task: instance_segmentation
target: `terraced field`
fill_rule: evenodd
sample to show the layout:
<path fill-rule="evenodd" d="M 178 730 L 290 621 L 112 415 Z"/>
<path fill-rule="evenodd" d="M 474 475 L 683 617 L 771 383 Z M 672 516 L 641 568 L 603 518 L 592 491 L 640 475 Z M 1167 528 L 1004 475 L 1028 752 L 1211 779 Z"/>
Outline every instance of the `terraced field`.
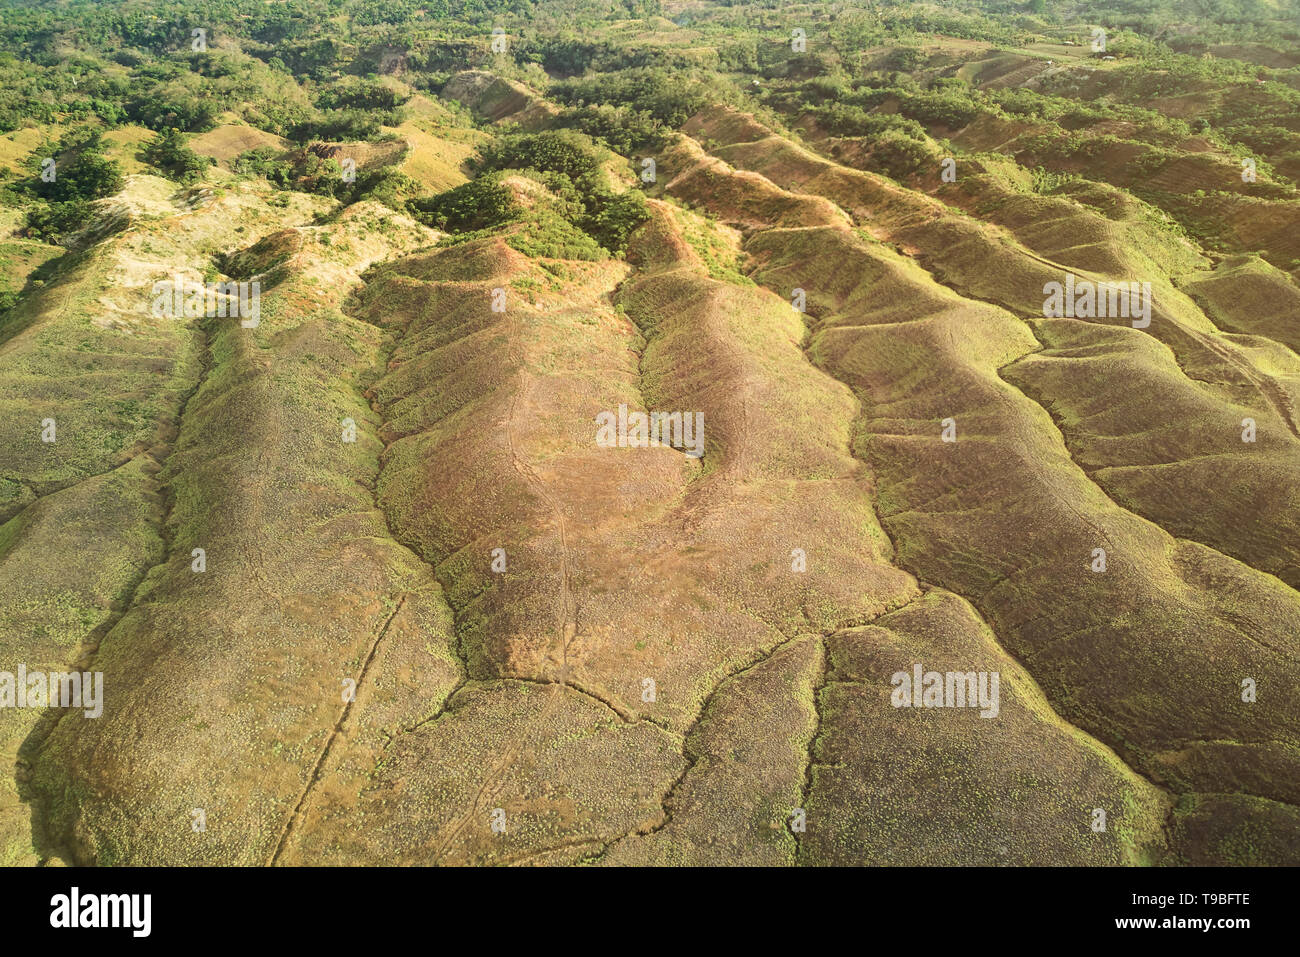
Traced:
<path fill-rule="evenodd" d="M 834 62 L 789 58 L 757 79 L 717 66 L 668 90 L 639 64 L 559 77 L 483 56 L 441 73 L 432 47 L 389 50 L 369 95 L 405 104 L 366 137 L 282 135 L 235 108 L 185 138 L 203 172 L 182 184 L 114 129 L 101 148 L 136 165 L 72 227 L 46 231 L 26 206 L 5 223 L 3 278 L 15 295 L 0 321 L 0 736 L 10 773 L 0 787 L 0 857 L 6 864 L 473 865 L 1275 865 L 1300 863 L 1300 274 L 1293 141 L 1277 132 L 1249 184 L 1228 140 L 1173 134 L 1148 116 L 1134 67 L 1087 57 L 1055 34 L 1007 49 L 932 33 L 906 45 L 834 43 Z M 665 17 L 606 23 L 602 40 L 657 56 L 717 58 L 736 14 L 697 3 Z M 1296 64 L 1279 62 L 1265 81 L 1167 82 L 1154 109 L 1189 118 L 1285 101 Z M 101 677 L 103 711 L 13 699 L 18 669 Z M 1132 288 L 1131 313 L 1048 308 L 1049 288 Z M 255 288 L 256 314 L 165 309 L 218 282 L 233 300 Z M 1117 126 L 1053 108 L 1015 113 L 1023 99 L 1132 105 Z M 978 115 L 934 119 L 919 83 L 962 92 Z M 40 140 L 8 134 L 13 181 Z M 222 53 L 255 73 L 268 67 L 232 40 Z M 845 67 L 872 70 L 877 86 L 843 86 Z M 1080 152 L 1078 136 L 1109 144 L 1110 152 Z"/>

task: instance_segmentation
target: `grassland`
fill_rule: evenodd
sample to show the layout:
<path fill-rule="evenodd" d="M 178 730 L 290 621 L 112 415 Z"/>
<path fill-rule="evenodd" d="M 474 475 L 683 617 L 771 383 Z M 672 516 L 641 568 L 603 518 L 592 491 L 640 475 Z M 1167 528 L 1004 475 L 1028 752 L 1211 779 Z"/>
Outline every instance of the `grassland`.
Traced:
<path fill-rule="evenodd" d="M 327 17 L 309 0 L 293 33 L 254 3 L 237 7 L 207 51 L 180 48 L 161 21 L 125 28 L 93 8 L 24 12 L 0 30 L 9 95 L 0 117 L 0 671 L 102 671 L 105 710 L 0 707 L 0 861 L 8 865 L 1295 865 L 1300 857 L 1300 604 L 1300 129 L 1300 77 L 1284 3 L 1212 35 L 1196 5 L 1159 1 L 1184 28 L 1157 37 L 1123 10 L 1101 9 L 1115 59 L 1088 50 L 1089 26 L 1056 9 L 1010 15 L 982 3 L 799 7 L 810 49 L 792 47 L 786 11 L 709 3 L 610 11 L 541 5 L 529 21 L 496 7 Z M 1149 324 L 1116 316 L 1048 317 L 1045 292 L 1070 274 L 1079 282 L 1148 284 Z M 258 284 L 260 318 L 158 315 L 152 300 L 176 281 Z M 1000 677 L 997 707 L 900 707 L 894 687 L 914 670 Z M 620 414 L 700 416 L 699 446 L 602 441 L 597 423 Z"/>

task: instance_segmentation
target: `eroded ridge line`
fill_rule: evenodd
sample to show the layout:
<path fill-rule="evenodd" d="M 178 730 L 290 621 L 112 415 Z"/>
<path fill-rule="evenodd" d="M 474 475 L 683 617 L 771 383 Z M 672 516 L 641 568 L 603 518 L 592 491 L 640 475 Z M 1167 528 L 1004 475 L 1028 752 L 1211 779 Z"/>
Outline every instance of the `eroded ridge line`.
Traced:
<path fill-rule="evenodd" d="M 819 673 L 814 680 L 811 692 L 811 698 L 814 711 L 814 726 L 807 742 L 805 771 L 798 807 L 803 811 L 806 820 L 809 801 L 812 795 L 814 784 L 815 747 L 825 728 L 825 721 L 821 697 L 827 686 L 831 667 L 828 648 L 825 636 L 818 636 L 817 640 L 820 646 L 821 662 Z M 804 842 L 800 832 L 790 828 L 795 844 L 793 862 L 798 865 L 804 846 Z"/>
<path fill-rule="evenodd" d="M 1118 761 L 1136 777 L 1145 781 L 1168 797 L 1172 793 L 1140 770 L 1120 753 L 1118 745 L 1112 744 L 1096 734 L 1074 723 L 1064 716 L 1044 692 L 1043 697 L 1049 708 L 1064 724 L 1089 741 L 1114 755 Z M 987 594 L 975 598 L 964 595 L 953 589 L 944 589 L 965 600 L 992 637 L 995 644 L 1037 685 L 1038 681 L 1033 672 L 1027 665 L 999 636 L 991 621 L 985 615 L 980 606 Z M 873 493 L 871 499 L 879 527 L 889 540 L 894 552 L 890 561 L 896 567 L 912 575 L 923 593 L 900 607 L 876 616 L 875 621 L 901 610 L 927 594 L 937 586 L 927 582 L 920 576 L 919 571 L 898 563 L 898 550 L 894 536 L 889 530 L 879 508 L 877 496 Z M 844 383 L 851 391 L 859 403 L 860 417 L 864 424 L 869 423 L 868 400 L 864 390 L 857 388 L 825 370 L 815 361 L 811 352 L 812 338 L 805 341 L 802 352 L 809 363 L 831 378 Z M 1148 521 L 1116 503 L 1075 461 L 1058 426 L 1057 431 L 1066 453 L 1066 460 L 1072 463 L 1104 497 L 1123 513 L 1143 522 Z M 1002 369 L 1029 355 L 1041 352 L 1046 346 L 1039 339 L 1039 347 L 1007 363 L 995 370 L 996 377 L 1010 390 L 1041 409 L 1043 405 L 1003 378 Z M 1055 498 L 1064 502 L 1082 521 L 1112 544 L 1105 531 L 1086 518 L 1066 499 L 1062 499 L 1055 485 L 1050 482 L 1046 485 Z M 871 463 L 864 457 L 857 454 L 850 443 L 850 454 L 867 468 L 873 478 L 873 491 L 876 486 L 876 473 Z M 937 284 L 944 285 L 961 298 L 982 301 L 967 296 L 959 290 L 945 284 L 936 278 L 924 264 L 919 265 Z M 812 771 L 813 742 L 810 740 L 808 774 Z M 1003 403 L 1010 403 L 1010 397 L 1000 391 L 998 395 Z M 1032 322 L 1026 322 L 1032 334 L 1037 341 L 1038 337 Z M 987 303 L 1005 311 L 1010 312 L 998 303 Z M 1049 420 L 1056 427 L 1055 420 L 1045 408 Z M 758 230 L 759 234 L 771 231 L 771 227 Z M 1026 462 L 1035 471 L 1039 471 L 1034 463 Z M 822 688 L 826 683 L 825 671 L 822 677 Z M 815 695 L 815 706 L 819 707 L 820 703 Z M 1171 798 L 1169 814 L 1175 802 Z M 762 284 L 764 288 L 771 290 L 766 284 Z M 819 731 L 821 717 L 819 709 Z M 829 668 L 828 661 L 824 667 Z"/>
<path fill-rule="evenodd" d="M 682 754 L 687 764 L 668 787 L 660 800 L 661 819 L 648 828 L 638 827 L 612 840 L 597 853 L 582 862 L 590 864 L 598 863 L 614 846 L 632 836 L 648 837 L 666 827 L 674 820 L 670 804 L 677 791 L 698 762 L 688 743 L 690 737 L 704 719 L 714 699 L 726 685 L 767 661 L 781 649 L 806 636 L 797 635 L 783 639 L 751 661 L 722 677 L 704 699 L 696 716 L 682 735 Z"/>
<path fill-rule="evenodd" d="M 562 595 L 560 639 L 561 665 L 559 677 L 536 724 L 542 728 L 564 694 L 569 676 L 568 647 L 576 633 L 577 610 L 571 584 L 569 550 L 566 520 L 560 505 L 533 466 L 522 456 L 515 438 L 515 426 L 520 395 L 527 390 L 528 376 L 522 351 L 517 351 L 516 356 L 519 366 L 520 388 L 512 394 L 504 431 L 512 466 L 547 504 L 553 512 L 560 544 L 560 572 Z M 494 794 L 524 748 L 523 735 L 505 751 L 485 776 L 465 812 L 455 819 L 433 847 L 433 862 L 439 861 L 479 810 L 485 796 Z"/>
<path fill-rule="evenodd" d="M 142 603 L 141 593 L 155 569 L 164 567 L 171 561 L 174 545 L 169 523 L 176 503 L 172 488 L 175 476 L 164 481 L 163 476 L 172 458 L 182 446 L 184 419 L 191 405 L 208 381 L 213 365 L 211 337 L 201 321 L 192 325 L 198 345 L 199 368 L 193 384 L 181 397 L 177 405 L 174 437 L 169 441 L 146 450 L 102 474 L 108 474 L 123 467 L 143 455 L 158 466 L 157 472 L 148 476 L 148 482 L 154 492 L 162 496 L 161 514 L 157 523 L 157 533 L 162 544 L 162 553 L 158 561 L 143 571 L 131 585 L 129 595 L 119 611 L 111 612 L 108 618 L 88 634 L 79 647 L 74 662 L 79 670 L 90 670 L 103 642 L 129 613 Z M 48 820 L 46 796 L 36 793 L 24 800 L 33 807 L 33 829 L 42 832 L 32 838 L 49 844 L 59 851 L 59 856 L 80 865 L 85 863 L 75 852 L 75 842 L 57 841 L 44 830 Z M 41 751 L 68 712 L 65 708 L 54 711 L 53 721 L 45 728 L 39 722 L 18 749 L 18 767 L 37 761 Z M 65 487 L 70 488 L 96 476 L 91 476 Z M 20 799 L 27 786 L 19 781 Z M 41 865 L 45 864 L 51 855 L 41 855 Z"/>
<path fill-rule="evenodd" d="M 342 711 L 319 754 L 294 810 L 286 822 L 276 847 L 268 862 L 268 866 L 274 866 L 285 849 L 306 807 L 310 794 L 320 777 L 325 762 L 337 738 L 343 730 L 352 712 L 357 695 L 367 676 L 382 641 L 396 617 L 402 610 L 408 598 L 408 594 L 403 594 L 396 607 L 381 627 L 365 658 L 352 696 L 345 701 Z"/>

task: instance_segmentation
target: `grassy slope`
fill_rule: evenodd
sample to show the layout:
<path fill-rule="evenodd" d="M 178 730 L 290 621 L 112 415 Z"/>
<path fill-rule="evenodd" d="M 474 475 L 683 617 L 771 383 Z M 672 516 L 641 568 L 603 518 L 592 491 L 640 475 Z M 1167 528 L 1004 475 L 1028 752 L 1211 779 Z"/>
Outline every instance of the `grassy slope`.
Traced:
<path fill-rule="evenodd" d="M 709 110 L 658 160 L 663 193 L 707 215 L 656 202 L 625 263 L 531 261 L 497 238 L 406 255 L 433 237 L 381 208 L 360 206 L 324 226 L 303 226 L 315 200 L 273 209 L 256 196 L 192 198 L 137 176 L 128 231 L 67 263 L 0 328 L 0 374 L 14 377 L 11 459 L 1 481 L 0 569 L 16 655 L 57 664 L 79 656 L 108 672 L 113 710 L 101 723 L 6 711 L 5 747 L 25 753 L 17 788 L 34 803 L 38 851 L 21 805 L 2 818 L 7 858 L 117 862 L 700 863 L 1294 863 L 1300 713 L 1275 693 L 1239 702 L 1242 675 L 1269 689 L 1294 686 L 1300 603 L 1296 583 L 1294 472 L 1300 375 L 1289 319 L 1292 205 L 1241 190 L 1193 202 L 1182 194 L 1234 172 L 1224 156 L 1190 143 L 1148 183 L 1127 176 L 1135 151 L 1117 150 L 1083 183 L 1034 196 L 1023 164 L 1056 162 L 1016 148 L 1028 127 L 977 121 L 954 141 L 1005 156 L 963 157 L 957 185 L 922 174 L 901 187 L 874 173 L 871 144 L 806 135 L 821 156 L 735 111 Z M 268 284 L 263 327 L 143 321 L 137 314 L 147 280 L 215 253 L 206 216 L 239 216 L 245 250 L 225 267 Z M 1039 318 L 1042 283 L 1069 270 L 1093 278 L 1152 278 L 1158 303 L 1151 329 Z M 888 674 L 914 663 L 1003 673 L 1001 718 L 888 708 Z M 478 131 L 456 129 L 441 105 L 417 96 L 393 162 L 432 190 L 461 183 Z M 631 408 L 703 410 L 708 448 L 700 463 L 669 450 L 597 449 L 592 417 L 625 401 Z M 546 125 L 556 109 L 524 85 L 470 70 L 444 90 L 490 122 Z M 951 64 L 987 88 L 1055 82 L 1042 57 L 1074 58 L 1068 47 L 1000 53 L 954 41 Z M 1154 222 L 1153 211 L 1110 183 L 1142 193 L 1193 230 L 1265 252 L 1219 265 Z M 35 445 L 29 396 L 74 429 L 60 453 Z M 228 163 L 252 129 L 232 122 L 192 144 Z M 405 256 L 370 273 L 346 315 L 339 306 L 369 264 Z M 1122 93 L 1120 66 L 1108 64 L 1089 82 Z M 1260 442 L 1245 448 L 1236 435 L 1246 414 L 1260 423 Z M 209 572 L 188 570 L 194 542 L 209 550 Z M 23 587 L 34 564 L 61 590 Z M 939 442 L 939 419 L 956 418 L 959 442 Z M 356 446 L 338 442 L 344 417 L 361 425 Z M 191 807 L 207 809 L 209 832 L 189 831 Z M 1105 835 L 1086 827 L 1096 806 L 1111 815 Z M 1087 570 L 1097 545 L 1109 552 L 1104 576 Z M 807 833 L 787 828 L 794 807 L 808 809 Z M 506 549 L 508 573 L 489 572 L 494 547 Z M 788 305 L 796 286 L 809 297 L 805 317 Z M 133 164 L 130 129 L 111 148 Z M 789 568 L 794 547 L 807 550 L 808 573 Z M 77 563 L 54 560 L 86 535 Z M 354 703 L 337 696 L 347 677 L 359 682 Z M 508 293 L 505 313 L 488 308 L 496 287 Z M 666 21 L 656 43 L 685 41 Z"/>
<path fill-rule="evenodd" d="M 360 205 L 331 226 L 295 228 L 296 252 L 264 294 L 261 326 L 247 330 L 231 319 L 205 321 L 206 373 L 187 405 L 162 477 L 167 496 L 166 553 L 144 579 L 130 608 L 101 642 L 92 665 L 105 673 L 110 696 L 103 719 L 91 723 L 70 716 L 57 723 L 42 747 L 32 776 L 39 828 L 65 842 L 45 849 L 82 861 L 258 863 L 272 858 L 327 743 L 350 713 L 341 697 L 342 679 L 369 677 L 379 688 L 365 690 L 372 703 L 351 733 L 365 743 L 386 724 L 417 719 L 439 704 L 438 687 L 450 688 L 459 670 L 443 639 L 451 624 L 436 582 L 418 560 L 391 540 L 367 486 L 373 481 L 376 446 L 365 435 L 369 412 L 359 392 L 377 357 L 378 337 L 337 311 L 338 300 L 368 261 L 430 240 L 426 230 Z M 199 834 L 189 828 L 192 808 L 205 808 L 209 829 Z M 207 550 L 207 571 L 192 571 L 190 553 L 195 546 Z M 341 442 L 343 418 L 358 422 L 358 442 Z"/>
<path fill-rule="evenodd" d="M 1288 802 L 1297 798 L 1288 782 L 1297 762 L 1290 705 L 1278 700 L 1265 710 L 1236 700 L 1237 679 L 1259 669 L 1285 682 L 1297 667 L 1285 639 L 1300 611 L 1300 597 L 1280 582 L 1197 545 L 1178 541 L 1116 506 L 1072 461 L 1055 427 L 1039 406 L 1002 380 L 1001 368 L 1040 347 L 1028 325 L 1001 309 L 961 299 L 890 251 L 837 229 L 781 230 L 775 221 L 771 230 L 754 230 L 747 243 L 761 282 L 774 288 L 842 286 L 844 276 L 870 275 L 881 267 L 849 263 L 883 259 L 927 289 L 906 301 L 922 304 L 947 296 L 950 306 L 936 311 L 920 308 L 900 323 L 898 294 L 869 281 L 823 313 L 815 308 L 812 353 L 824 367 L 857 389 L 871 408 L 860 446 L 880 478 L 882 515 L 904 566 L 975 601 L 1008 649 L 1026 661 L 1063 717 L 1095 733 L 1145 774 L 1178 790 L 1242 790 Z M 939 442 L 939 419 L 952 416 L 966 432 L 954 446 Z M 1104 576 L 1088 571 L 1090 551 L 1104 546 L 1113 558 Z M 901 220 L 908 240 L 928 240 L 936 230 Z M 883 207 L 872 227 L 886 232 L 890 209 Z M 686 199 L 708 204 L 710 194 L 687 189 Z M 1225 576 L 1234 583 L 1230 594 L 1209 583 Z M 1138 636 L 1161 634 L 1158 650 Z M 735 218 L 728 204 L 719 203 L 718 215 Z M 837 264 L 823 281 L 820 264 Z M 1215 661 L 1212 671 L 1194 664 Z"/>

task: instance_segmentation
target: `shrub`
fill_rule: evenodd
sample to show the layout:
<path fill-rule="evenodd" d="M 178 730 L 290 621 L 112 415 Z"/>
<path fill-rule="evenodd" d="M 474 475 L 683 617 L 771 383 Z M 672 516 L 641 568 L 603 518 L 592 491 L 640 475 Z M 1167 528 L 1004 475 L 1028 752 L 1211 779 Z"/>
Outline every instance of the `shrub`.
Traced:
<path fill-rule="evenodd" d="M 173 128 L 186 132 L 200 132 L 213 128 L 220 113 L 220 108 L 211 98 L 168 92 L 156 87 L 147 92 L 139 94 L 126 104 L 126 113 L 132 120 L 158 132 Z"/>
<path fill-rule="evenodd" d="M 289 130 L 289 138 L 299 142 L 307 142 L 313 140 L 338 141 L 363 141 L 375 139 L 380 133 L 380 118 L 354 109 L 324 111 L 320 116 L 296 123 Z"/>
<path fill-rule="evenodd" d="M 563 129 L 503 136 L 481 147 L 478 164 L 480 170 L 530 169 L 561 174 L 574 182 L 598 171 L 608 155 L 593 143 L 589 136 L 575 131 Z"/>
<path fill-rule="evenodd" d="M 668 132 L 663 123 L 646 111 L 639 111 L 629 106 L 605 104 L 586 104 L 579 107 L 568 107 L 558 117 L 559 125 L 576 130 L 603 141 L 610 149 L 628 156 L 640 150 L 657 150 L 664 145 Z"/>
<path fill-rule="evenodd" d="M 638 191 L 628 191 L 621 194 L 609 196 L 602 201 L 596 211 L 586 222 L 587 231 L 604 247 L 612 252 L 619 253 L 625 251 L 631 233 L 650 217 L 644 196 Z"/>
<path fill-rule="evenodd" d="M 241 153 L 234 161 L 233 168 L 237 173 L 266 177 L 272 184 L 282 188 L 287 188 L 291 185 L 293 169 L 292 164 L 282 158 L 280 151 L 270 147 L 261 147 Z"/>
<path fill-rule="evenodd" d="M 668 127 L 677 128 L 707 105 L 711 98 L 722 99 L 718 91 L 712 91 L 701 79 L 659 68 L 634 68 L 618 72 L 556 84 L 550 91 L 553 97 L 566 104 L 601 103 L 628 106 L 639 112 L 644 112 Z"/>
<path fill-rule="evenodd" d="M 102 154 L 99 131 L 82 129 L 71 131 L 63 137 L 57 146 L 58 158 L 54 181 L 48 183 L 36 178 L 29 182 L 29 190 L 54 203 L 64 203 L 82 200 L 91 200 L 113 195 L 122 189 L 125 178 L 118 163 Z"/>
<path fill-rule="evenodd" d="M 323 110 L 349 109 L 387 112 L 394 110 L 408 99 L 380 83 L 363 83 L 324 88 L 316 97 L 316 105 Z"/>
<path fill-rule="evenodd" d="M 159 134 L 142 150 L 145 161 L 159 169 L 166 177 L 184 184 L 189 184 L 199 179 L 203 173 L 214 161 L 209 157 L 200 156 L 187 146 L 180 132 L 173 128 Z"/>
<path fill-rule="evenodd" d="M 423 186 L 420 182 L 396 169 L 386 167 L 364 173 L 356 182 L 352 192 L 352 200 L 373 199 L 383 203 L 396 210 L 404 209 L 407 201 L 422 192 Z"/>
<path fill-rule="evenodd" d="M 89 222 L 93 215 L 89 202 L 77 199 L 63 202 L 46 203 L 38 202 L 28 209 L 26 216 L 26 235 L 34 239 L 53 244 L 60 244 L 66 236 L 84 227 Z"/>
<path fill-rule="evenodd" d="M 524 211 L 511 190 L 502 183 L 502 177 L 500 173 L 484 175 L 431 198 L 411 202 L 409 207 L 415 218 L 435 228 L 456 232 L 490 229 L 519 218 Z"/>

